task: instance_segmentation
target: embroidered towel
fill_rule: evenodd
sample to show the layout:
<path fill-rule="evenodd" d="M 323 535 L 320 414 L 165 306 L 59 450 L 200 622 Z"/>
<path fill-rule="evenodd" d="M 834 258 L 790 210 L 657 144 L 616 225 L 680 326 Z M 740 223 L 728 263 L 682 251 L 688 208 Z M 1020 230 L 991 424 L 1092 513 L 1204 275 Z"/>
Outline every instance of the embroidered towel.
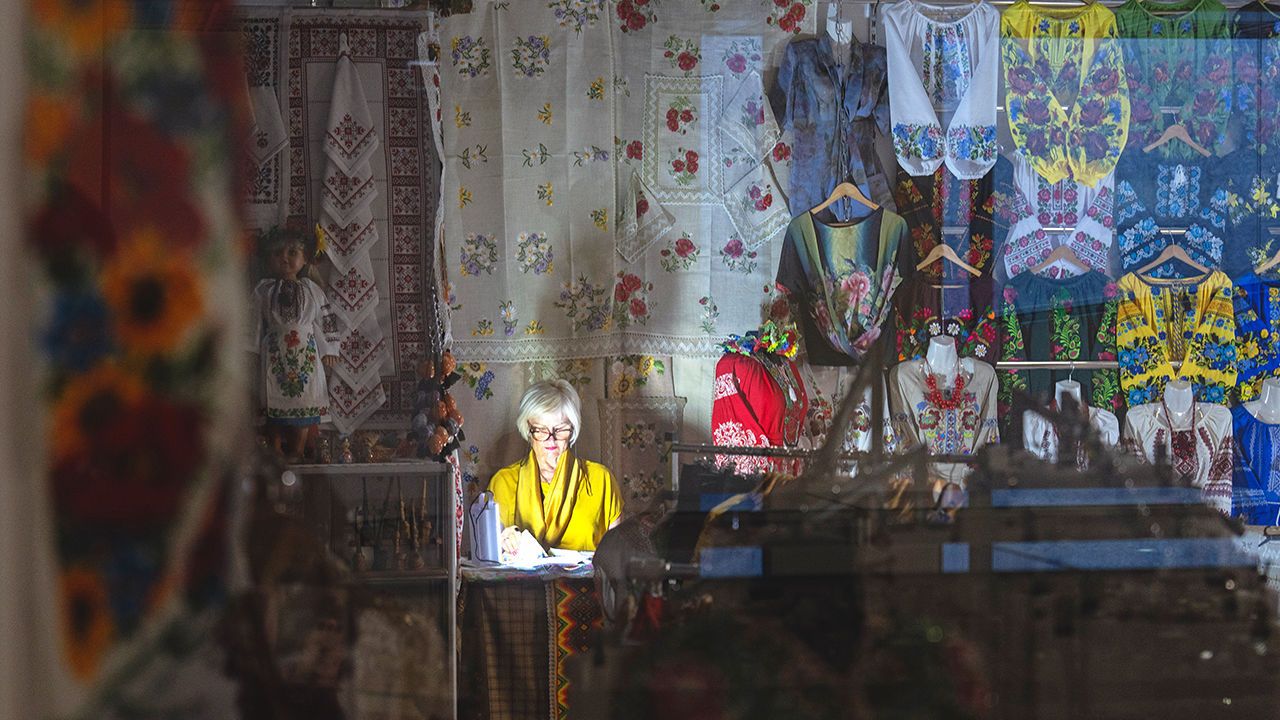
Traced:
<path fill-rule="evenodd" d="M 908 0 L 887 5 L 882 11 L 887 53 L 891 120 L 895 152 L 901 167 L 913 176 L 930 175 L 944 162 L 956 177 L 967 180 L 984 176 L 997 160 L 996 103 L 999 63 L 998 40 L 999 12 L 985 2 L 953 7 L 941 7 Z"/>

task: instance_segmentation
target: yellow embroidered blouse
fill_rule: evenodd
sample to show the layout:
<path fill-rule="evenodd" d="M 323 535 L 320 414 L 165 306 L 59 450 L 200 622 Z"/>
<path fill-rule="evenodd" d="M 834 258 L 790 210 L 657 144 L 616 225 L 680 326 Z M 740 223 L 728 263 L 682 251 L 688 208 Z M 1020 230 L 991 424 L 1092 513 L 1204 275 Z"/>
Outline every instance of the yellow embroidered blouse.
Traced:
<path fill-rule="evenodd" d="M 1145 280 L 1133 273 L 1123 276 L 1117 283 L 1120 289 L 1117 320 L 1117 344 L 1121 388 L 1130 407 L 1161 400 L 1168 381 L 1179 377 L 1192 381 L 1197 400 L 1222 404 L 1237 380 L 1234 315 L 1232 301 L 1232 282 L 1222 271 L 1214 271 L 1196 283 Z M 1181 369 L 1173 369 L 1172 360 L 1182 360 Z"/>
<path fill-rule="evenodd" d="M 544 547 L 593 552 L 606 531 L 620 519 L 622 510 L 621 498 L 611 472 L 603 465 L 578 458 L 569 450 L 561 454 L 551 483 L 541 482 L 532 450 L 524 459 L 501 469 L 490 479 L 489 488 L 498 504 L 503 524 L 529 530 Z"/>
<path fill-rule="evenodd" d="M 1007 115 L 1013 139 L 1035 170 L 1051 184 L 1070 177 L 1092 188 L 1113 170 L 1126 144 L 1130 120 L 1130 104 L 1122 51 L 1117 37 L 1115 13 L 1100 3 L 1090 3 L 1082 9 L 1059 10 L 1032 7 L 1026 0 L 1018 0 L 1003 13 L 1001 24 L 1002 63 L 1005 75 Z"/>

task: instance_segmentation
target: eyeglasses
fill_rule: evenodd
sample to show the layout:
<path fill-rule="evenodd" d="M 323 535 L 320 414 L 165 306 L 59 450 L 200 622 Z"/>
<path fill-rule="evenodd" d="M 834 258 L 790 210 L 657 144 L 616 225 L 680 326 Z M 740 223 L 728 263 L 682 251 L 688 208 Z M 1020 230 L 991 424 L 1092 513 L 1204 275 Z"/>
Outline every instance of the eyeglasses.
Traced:
<path fill-rule="evenodd" d="M 529 425 L 529 434 L 532 439 L 536 441 L 545 441 L 553 438 L 558 441 L 562 440 L 566 440 L 571 437 L 573 430 L 572 426 L 563 426 L 550 429 L 532 425 Z"/>

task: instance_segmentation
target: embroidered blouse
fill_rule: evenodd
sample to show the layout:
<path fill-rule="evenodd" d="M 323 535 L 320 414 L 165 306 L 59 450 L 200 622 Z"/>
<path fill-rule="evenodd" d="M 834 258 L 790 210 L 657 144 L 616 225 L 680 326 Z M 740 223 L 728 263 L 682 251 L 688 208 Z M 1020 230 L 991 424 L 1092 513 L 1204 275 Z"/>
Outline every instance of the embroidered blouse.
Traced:
<path fill-rule="evenodd" d="M 1002 14 L 1001 32 L 1007 115 L 1014 142 L 1026 155 L 1033 169 L 1052 184 L 1068 178 L 1093 187 L 1110 174 L 1125 147 L 1130 120 L 1130 100 L 1122 53 L 1117 41 L 1115 15 L 1100 3 L 1089 3 L 1082 9 L 1056 10 L 1034 7 L 1025 0 L 1018 0 Z"/>
<path fill-rule="evenodd" d="M 1203 501 L 1229 515 L 1232 505 L 1232 412 L 1222 405 L 1199 403 L 1194 404 L 1190 426 L 1186 428 L 1172 428 L 1162 403 L 1156 402 L 1130 408 L 1125 418 L 1123 437 L 1126 447 L 1148 463 L 1155 463 L 1158 447 L 1162 447 L 1173 469 L 1175 480 L 1201 488 Z"/>
<path fill-rule="evenodd" d="M 1025 411 L 1023 418 L 1022 436 L 1025 449 L 1040 459 L 1052 463 L 1058 463 L 1060 440 L 1055 426 L 1043 416 L 1033 411 Z M 1089 427 L 1097 433 L 1102 443 L 1107 446 L 1114 446 L 1119 442 L 1120 432 L 1119 421 L 1115 414 L 1106 410 L 1088 407 Z M 1073 449 L 1067 449 L 1068 455 L 1074 455 L 1077 468 L 1081 470 L 1087 469 L 1089 463 L 1085 447 L 1082 443 Z M 1050 403 L 1049 407 L 1050 411 L 1057 411 L 1056 403 Z"/>
<path fill-rule="evenodd" d="M 1280 245 L 1280 238 L 1275 233 L 1280 227 L 1280 116 L 1274 111 L 1280 104 L 1280 15 L 1264 4 L 1256 1 L 1238 9 L 1233 17 L 1233 41 L 1235 101 L 1234 110 L 1238 124 L 1237 150 L 1222 160 L 1222 166 L 1229 168 L 1228 205 L 1232 228 L 1222 268 L 1233 277 L 1243 275 L 1272 255 Z"/>
<path fill-rule="evenodd" d="M 912 175 L 932 175 L 944 162 L 954 176 L 971 180 L 985 175 L 997 158 L 996 97 L 998 82 L 998 11 L 984 2 L 948 7 L 935 6 L 912 0 L 886 5 L 882 12 L 888 61 L 890 103 L 894 148 L 900 167 Z"/>
<path fill-rule="evenodd" d="M 1177 242 L 1194 260 L 1210 268 L 1217 268 L 1222 261 L 1228 226 L 1228 199 L 1220 161 L 1180 162 L 1159 159 L 1158 155 L 1135 152 L 1126 154 L 1117 168 L 1115 214 L 1121 267 L 1125 272 L 1142 267 L 1162 252 L 1172 242 Z M 1165 278 L 1176 277 L 1186 270 L 1172 261 L 1150 271 L 1151 276 Z M 1170 229 L 1186 230 L 1178 234 L 1163 232 Z"/>
<path fill-rule="evenodd" d="M 1232 515 L 1242 517 L 1247 524 L 1268 525 L 1280 525 L 1280 483 L 1275 480 L 1280 474 L 1280 425 L 1264 423 L 1256 417 L 1245 404 L 1232 407 L 1233 445 L 1234 454 L 1232 492 Z"/>
<path fill-rule="evenodd" d="M 877 131 L 883 134 L 888 132 L 889 112 L 886 85 L 887 66 L 884 48 L 869 44 L 853 43 L 846 58 L 836 58 L 829 37 L 796 40 L 788 44 L 769 98 L 777 122 L 791 142 L 791 166 L 789 188 L 789 206 L 794 217 L 824 202 L 836 185 L 849 176 L 868 196 L 880 203 L 889 202 L 889 182 L 874 146 Z M 835 214 L 841 219 L 850 219 L 843 206 Z"/>
<path fill-rule="evenodd" d="M 926 366 L 923 361 L 908 361 L 894 366 L 889 373 L 889 395 L 897 436 L 904 451 L 923 444 L 931 455 L 944 454 L 972 455 L 988 443 L 998 443 L 995 372 L 991 365 L 965 357 L 960 364 L 960 373 L 965 379 L 962 399 L 955 408 L 940 408 L 931 400 L 925 381 Z M 954 482 L 962 486 L 971 468 L 966 464 L 935 463 L 930 472 L 943 482 Z"/>
<path fill-rule="evenodd" d="M 891 299 L 901 280 L 897 268 L 899 248 L 906 242 L 907 227 L 902 217 L 881 207 L 863 219 L 851 223 L 829 224 L 807 212 L 793 219 L 786 233 L 776 281 L 799 307 L 801 327 L 809 362 L 818 365 L 850 365 L 862 357 L 878 337 L 892 305 Z"/>
<path fill-rule="evenodd" d="M 1232 284 L 1225 274 L 1216 270 L 1197 283 L 1151 283 L 1132 273 L 1123 276 L 1118 282 L 1120 294 L 1117 316 L 1117 345 L 1121 388 L 1130 407 L 1157 401 L 1163 396 L 1165 386 L 1170 379 L 1183 378 L 1192 382 L 1197 400 L 1215 403 L 1224 402 L 1237 377 L 1235 336 L 1236 330 L 1232 301 Z M 1173 367 L 1172 360 L 1181 360 L 1180 370 Z"/>
<path fill-rule="evenodd" d="M 793 362 L 785 358 L 750 356 L 737 353 L 725 353 L 716 365 L 713 392 L 712 419 L 712 439 L 716 445 L 755 447 L 774 447 L 795 446 L 800 439 L 808 405 L 806 389 Z M 732 464 L 739 473 L 762 472 L 772 469 L 783 469 L 776 459 L 762 456 L 719 456 L 715 457 L 717 466 L 722 467 Z"/>
<path fill-rule="evenodd" d="M 1090 269 L 1105 274 L 1110 272 L 1110 257 L 1115 235 L 1114 208 L 1114 174 L 1109 174 L 1092 187 L 1067 177 L 1053 184 L 1034 171 L 1023 153 L 1018 151 L 1011 162 L 1002 159 L 995 172 L 999 183 L 995 203 L 1001 265 L 1007 277 L 1015 277 L 1040 263 L 1061 245 L 1068 245 Z M 1052 278 L 1067 277 L 1079 274 L 1083 271 L 1067 261 L 1056 261 L 1037 273 Z"/>
<path fill-rule="evenodd" d="M 1010 280 L 1003 292 L 1001 314 L 1003 359 L 1042 360 L 1115 360 L 1118 287 L 1100 272 L 1092 271 L 1086 274 L 1056 279 L 1025 273 Z M 1029 392 L 1044 402 L 1051 397 L 1053 384 L 1061 380 L 1074 379 L 1081 383 L 1082 396 L 1090 406 L 1118 413 L 1124 406 L 1116 370 L 1092 370 L 1011 371 L 1000 373 L 1000 394 L 1002 413 L 1011 406 L 1015 391 Z"/>
<path fill-rule="evenodd" d="M 1156 140 L 1173 124 L 1181 124 L 1198 143 L 1212 152 L 1225 144 L 1233 90 L 1232 83 L 1229 16 L 1220 0 L 1177 0 L 1171 3 L 1154 0 L 1129 0 L 1115 11 L 1133 105 L 1132 128 L 1134 146 L 1141 148 Z M 1200 156 L 1186 143 L 1172 141 L 1153 151 L 1165 158 L 1188 159 Z M 1162 113 L 1161 106 L 1178 108 L 1175 113 Z M 1170 16 L 1154 13 L 1182 13 Z"/>
<path fill-rule="evenodd" d="M 1280 377 L 1280 277 L 1269 274 L 1263 277 L 1250 273 L 1236 281 L 1233 303 L 1236 327 L 1236 344 L 1238 375 L 1237 389 L 1240 400 L 1246 401 L 1257 397 L 1263 381 L 1269 377 Z"/>
<path fill-rule="evenodd" d="M 978 179 L 962 180 L 955 178 L 944 164 L 931 175 L 915 176 L 899 170 L 894 197 L 910 229 L 911 241 L 910 251 L 901 253 L 902 264 L 900 272 L 906 280 L 895 296 L 898 360 L 922 358 L 930 337 L 943 334 L 956 338 L 960 355 L 990 360 L 996 356 L 997 327 L 992 299 L 992 212 L 994 201 L 992 172 Z M 976 278 L 944 259 L 917 271 L 914 266 L 943 241 L 948 242 L 960 257 L 984 274 Z"/>

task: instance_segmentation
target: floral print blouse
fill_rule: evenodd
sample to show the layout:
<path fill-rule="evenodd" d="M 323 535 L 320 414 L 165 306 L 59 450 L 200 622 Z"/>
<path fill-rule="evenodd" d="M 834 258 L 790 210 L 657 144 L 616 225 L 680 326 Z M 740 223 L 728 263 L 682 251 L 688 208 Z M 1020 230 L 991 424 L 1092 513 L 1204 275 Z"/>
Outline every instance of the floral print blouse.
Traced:
<path fill-rule="evenodd" d="M 945 335 L 956 338 L 959 354 L 989 361 L 996 356 L 998 329 L 992 300 L 993 288 L 991 273 L 993 244 L 992 223 L 994 177 L 991 173 L 974 180 L 956 179 L 944 165 L 930 175 L 916 177 L 900 170 L 895 188 L 895 200 L 909 228 L 911 240 L 908 251 L 901 253 L 901 274 L 906 280 L 895 296 L 897 331 L 896 343 L 899 360 L 922 358 L 931 336 Z M 962 259 L 984 273 L 976 278 L 944 259 L 917 271 L 914 266 L 941 242 L 948 242 Z"/>
<path fill-rule="evenodd" d="M 882 204 L 889 201 L 889 181 L 874 147 L 877 132 L 884 134 L 888 132 L 889 114 L 886 83 L 887 67 L 884 47 L 854 42 L 847 58 L 837 58 L 829 37 L 792 41 L 787 47 L 769 98 L 776 120 L 790 141 L 791 163 L 788 204 L 794 217 L 824 202 L 837 184 L 849 176 L 870 197 Z M 851 206 L 836 204 L 836 216 L 842 220 L 850 219 Z"/>
<path fill-rule="evenodd" d="M 1129 0 L 1115 12 L 1133 104 L 1131 126 L 1134 146 L 1141 148 L 1158 139 L 1169 126 L 1180 123 L 1198 143 L 1213 152 L 1226 144 L 1233 89 L 1232 83 L 1229 16 L 1220 0 L 1179 0 L 1169 3 L 1152 0 Z M 1188 159 L 1198 157 L 1197 152 L 1185 143 L 1172 140 L 1154 151 L 1167 159 Z M 1174 113 L 1162 113 L 1161 106 L 1178 108 Z"/>
<path fill-rule="evenodd" d="M 890 301 L 901 280 L 897 268 L 899 248 L 906 243 L 907 227 L 902 217 L 881 207 L 863 219 L 850 223 L 830 223 L 808 212 L 793 219 L 786 233 L 776 281 L 787 293 L 797 307 L 809 363 L 816 365 L 853 365 L 866 353 L 878 337 L 892 306 Z"/>
<path fill-rule="evenodd" d="M 1035 171 L 1054 184 L 1068 177 L 1091 187 L 1110 174 L 1125 147 L 1130 121 L 1130 96 L 1122 54 L 1117 40 L 1115 15 L 1101 3 L 1090 3 L 1082 9 L 1056 10 L 1032 7 L 1026 0 L 1017 0 L 1002 16 L 1001 34 L 1008 123 L 1016 146 L 1025 154 Z"/>
<path fill-rule="evenodd" d="M 1269 377 L 1280 377 L 1280 277 L 1270 274 L 1263 276 L 1250 273 L 1237 280 L 1234 289 L 1233 304 L 1236 326 L 1236 343 L 1238 375 L 1237 393 L 1241 401 L 1253 400 L 1260 392 L 1262 381 Z"/>
<path fill-rule="evenodd" d="M 1010 280 L 1003 289 L 1001 307 L 1002 359 L 1037 360 L 1116 360 L 1116 322 L 1119 291 L 1115 283 L 1099 272 L 1091 271 L 1084 274 L 1056 279 L 1024 273 Z M 1000 396 L 1002 411 L 1012 406 L 1015 391 L 1029 392 L 1043 404 L 1051 397 L 1054 382 L 1073 378 L 1081 383 L 1082 398 L 1091 407 L 1119 413 L 1124 406 L 1116 370 L 1102 370 L 1004 371 L 1000 372 Z"/>
<path fill-rule="evenodd" d="M 1117 348 L 1121 387 L 1129 407 L 1159 401 L 1169 380 L 1181 378 L 1191 381 L 1197 399 L 1203 402 L 1223 403 L 1237 378 L 1236 327 L 1232 299 L 1232 283 L 1223 272 L 1214 271 L 1197 283 L 1150 281 L 1130 272 L 1118 281 L 1120 293 L 1117 315 Z M 1181 367 L 1176 370 L 1170 361 L 1181 360 Z"/>

